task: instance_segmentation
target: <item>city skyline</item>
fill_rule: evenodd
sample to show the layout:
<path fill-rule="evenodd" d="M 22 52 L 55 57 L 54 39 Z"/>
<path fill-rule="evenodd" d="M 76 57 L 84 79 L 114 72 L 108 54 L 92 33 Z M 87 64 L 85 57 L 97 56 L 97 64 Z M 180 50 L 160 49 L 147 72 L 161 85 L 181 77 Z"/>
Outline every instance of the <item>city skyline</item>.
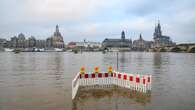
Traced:
<path fill-rule="evenodd" d="M 27 0 L 23 1 L 15 0 L 2 0 L 0 3 L 1 10 L 0 11 L 2 17 L 0 19 L 2 21 L 0 24 L 0 37 L 3 38 L 9 39 L 15 35 L 17 35 L 21 32 L 30 37 L 32 35 L 39 39 L 45 39 L 51 36 L 53 32 L 53 27 L 57 24 L 59 24 L 61 32 L 65 42 L 76 41 L 80 41 L 84 39 L 84 38 L 91 41 L 103 41 L 104 38 L 120 38 L 120 34 L 121 30 L 124 30 L 126 34 L 126 38 L 137 39 L 140 33 L 142 33 L 143 38 L 147 40 L 153 40 L 153 34 L 155 25 L 159 19 L 162 26 L 162 33 L 171 37 L 173 41 L 178 43 L 187 42 L 195 42 L 195 37 L 194 39 L 195 32 L 194 28 L 195 24 L 195 18 L 194 9 L 193 5 L 195 2 L 191 0 L 187 1 L 172 1 L 166 0 L 161 3 L 153 0 L 139 1 L 132 0 L 132 1 L 125 0 L 122 2 L 118 0 L 109 0 L 105 1 L 101 0 L 71 0 L 73 1 L 65 0 L 46 0 L 42 1 L 36 0 Z M 14 11 L 11 7 L 18 7 Z"/>

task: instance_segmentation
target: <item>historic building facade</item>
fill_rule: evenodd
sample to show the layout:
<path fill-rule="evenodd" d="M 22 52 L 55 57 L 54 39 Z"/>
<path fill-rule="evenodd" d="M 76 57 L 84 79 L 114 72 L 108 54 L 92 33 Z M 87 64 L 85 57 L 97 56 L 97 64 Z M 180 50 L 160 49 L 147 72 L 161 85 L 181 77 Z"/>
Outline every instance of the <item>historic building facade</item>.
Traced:
<path fill-rule="evenodd" d="M 27 39 L 23 33 L 20 33 L 17 38 L 16 36 L 15 36 L 11 38 L 10 43 L 9 41 L 9 46 L 7 47 L 14 48 L 45 48 L 46 46 L 46 41 L 44 40 L 36 40 L 34 36 L 32 36 Z"/>
<path fill-rule="evenodd" d="M 141 50 L 145 49 L 145 40 L 143 40 L 141 33 L 138 40 L 134 40 L 133 43 L 133 49 L 136 50 Z"/>
<path fill-rule="evenodd" d="M 20 33 L 17 38 L 17 36 L 12 37 L 10 43 L 10 47 L 13 48 L 26 48 L 27 44 L 28 45 L 24 34 L 22 33 Z"/>
<path fill-rule="evenodd" d="M 38 48 L 46 48 L 46 40 L 36 40 L 35 47 Z"/>
<path fill-rule="evenodd" d="M 56 25 L 56 29 L 52 37 L 51 37 L 47 39 L 47 43 L 46 43 L 49 49 L 50 48 L 64 48 L 64 44 L 63 37 L 59 31 L 59 27 L 60 26 Z"/>
<path fill-rule="evenodd" d="M 36 45 L 36 40 L 34 36 L 30 36 L 32 37 L 28 38 L 28 47 L 31 48 L 35 47 Z"/>
<path fill-rule="evenodd" d="M 121 39 L 110 39 L 106 38 L 102 43 L 102 47 L 105 48 L 131 48 L 132 47 L 132 43 L 131 39 L 126 39 L 125 37 L 125 33 L 123 30 L 121 34 Z"/>
<path fill-rule="evenodd" d="M 67 46 L 68 49 L 79 49 L 85 51 L 93 50 L 91 51 L 95 50 L 99 50 L 98 49 L 100 50 L 102 45 L 100 42 L 93 42 L 84 40 L 83 42 L 69 42 Z"/>
<path fill-rule="evenodd" d="M 18 41 L 17 43 L 18 40 L 16 36 L 15 36 L 11 38 L 10 43 L 10 47 L 13 48 L 17 48 Z"/>
<path fill-rule="evenodd" d="M 150 48 L 150 47 L 152 43 L 151 41 L 147 41 L 143 39 L 141 33 L 138 40 L 134 40 L 133 43 L 132 50 L 137 51 L 145 51 Z"/>
<path fill-rule="evenodd" d="M 56 29 L 56 30 L 52 36 L 52 37 L 47 38 L 46 40 L 42 40 L 38 39 L 38 40 L 33 36 L 32 36 L 28 38 L 27 39 L 23 33 L 21 33 L 17 36 L 12 37 L 10 41 L 9 42 L 9 46 L 7 47 L 14 48 L 64 48 L 64 43 L 63 38 L 60 32 L 59 33 L 59 28 L 57 24 Z"/>
<path fill-rule="evenodd" d="M 172 46 L 176 44 L 172 42 L 169 36 L 166 36 L 162 35 L 161 26 L 159 21 L 158 23 L 155 27 L 155 30 L 153 36 L 154 42 L 152 46 L 153 48 L 157 47 Z"/>
<path fill-rule="evenodd" d="M 17 41 L 17 48 L 25 48 L 26 44 L 27 45 L 25 37 L 26 36 L 22 33 L 21 32 L 18 36 Z"/>

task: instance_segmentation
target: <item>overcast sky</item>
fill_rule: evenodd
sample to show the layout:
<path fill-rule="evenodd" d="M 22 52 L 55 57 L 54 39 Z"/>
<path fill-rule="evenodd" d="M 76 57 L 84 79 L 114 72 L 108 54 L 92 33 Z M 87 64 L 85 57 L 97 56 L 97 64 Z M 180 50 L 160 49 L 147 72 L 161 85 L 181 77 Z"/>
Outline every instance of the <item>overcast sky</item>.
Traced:
<path fill-rule="evenodd" d="M 60 30 L 64 38 L 64 42 L 75 41 L 80 41 L 85 38 L 91 41 L 101 41 L 105 38 L 120 38 L 120 34 L 123 29 L 126 34 L 126 38 L 130 38 L 133 40 L 137 39 L 141 32 L 143 37 L 146 40 L 152 40 L 153 38 L 154 27 L 158 20 L 159 19 L 162 27 L 162 31 L 164 35 L 170 36 L 172 40 L 180 43 L 183 42 L 195 42 L 195 0 L 129 0 L 0 0 L 0 38 L 4 38 L 8 39 L 12 36 L 17 35 L 21 32 L 25 34 L 28 37 L 32 35 L 39 39 L 45 39 L 53 34 L 56 24 L 59 24 Z"/>

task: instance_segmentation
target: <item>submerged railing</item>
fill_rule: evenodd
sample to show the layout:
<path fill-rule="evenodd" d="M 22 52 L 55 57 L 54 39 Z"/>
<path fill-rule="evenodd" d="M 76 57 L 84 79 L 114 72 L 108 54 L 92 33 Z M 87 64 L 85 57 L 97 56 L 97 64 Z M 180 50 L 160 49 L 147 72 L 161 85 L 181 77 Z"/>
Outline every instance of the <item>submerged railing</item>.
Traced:
<path fill-rule="evenodd" d="M 87 74 L 82 71 L 80 71 L 75 77 L 72 82 L 72 99 L 74 99 L 76 95 L 79 88 L 79 86 L 93 86 L 97 85 L 100 86 L 104 86 L 113 85 L 126 88 L 137 91 L 145 93 L 149 91 L 151 91 L 151 87 L 152 77 L 151 75 L 145 75 L 135 74 L 123 73 L 114 71 L 110 71 L 106 73 L 101 73 L 97 71 L 93 72 L 95 73 Z"/>

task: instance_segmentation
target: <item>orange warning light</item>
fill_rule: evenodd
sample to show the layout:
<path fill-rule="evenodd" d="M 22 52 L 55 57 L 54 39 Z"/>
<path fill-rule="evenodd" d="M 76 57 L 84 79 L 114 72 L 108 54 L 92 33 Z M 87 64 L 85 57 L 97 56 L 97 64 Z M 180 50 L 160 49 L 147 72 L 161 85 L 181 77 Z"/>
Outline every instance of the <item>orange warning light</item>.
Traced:
<path fill-rule="evenodd" d="M 99 67 L 95 67 L 94 69 L 94 73 L 99 73 Z"/>
<path fill-rule="evenodd" d="M 108 72 L 111 73 L 112 73 L 113 69 L 112 66 L 109 66 L 108 68 Z"/>
<path fill-rule="evenodd" d="M 85 72 L 85 67 L 83 65 L 80 69 L 80 74 L 84 74 Z"/>

